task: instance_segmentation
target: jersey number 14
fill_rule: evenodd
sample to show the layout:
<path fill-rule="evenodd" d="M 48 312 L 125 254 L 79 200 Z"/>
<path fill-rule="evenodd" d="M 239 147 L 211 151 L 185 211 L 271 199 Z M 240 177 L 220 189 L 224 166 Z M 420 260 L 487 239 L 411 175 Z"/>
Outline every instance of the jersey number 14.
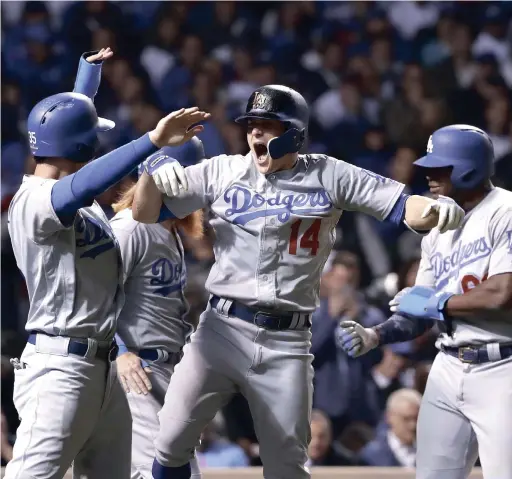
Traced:
<path fill-rule="evenodd" d="M 321 225 L 321 219 L 316 219 L 311 225 L 303 234 L 299 239 L 299 232 L 302 221 L 299 219 L 292 223 L 289 245 L 289 254 L 293 255 L 297 255 L 297 243 L 301 249 L 310 249 L 312 257 L 316 255 L 320 245 L 319 236 Z"/>

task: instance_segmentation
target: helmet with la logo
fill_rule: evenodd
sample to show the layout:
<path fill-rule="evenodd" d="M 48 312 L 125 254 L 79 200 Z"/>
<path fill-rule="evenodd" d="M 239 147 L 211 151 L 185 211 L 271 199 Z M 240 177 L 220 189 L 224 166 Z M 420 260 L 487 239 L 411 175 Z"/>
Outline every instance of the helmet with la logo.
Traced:
<path fill-rule="evenodd" d="M 459 124 L 444 127 L 437 130 L 430 136 L 427 146 L 427 155 L 415 161 L 415 165 L 426 168 L 441 168 L 452 167 L 451 181 L 455 188 L 462 189 L 473 189 L 491 178 L 494 173 L 494 150 L 492 142 L 487 133 L 475 126 Z"/>

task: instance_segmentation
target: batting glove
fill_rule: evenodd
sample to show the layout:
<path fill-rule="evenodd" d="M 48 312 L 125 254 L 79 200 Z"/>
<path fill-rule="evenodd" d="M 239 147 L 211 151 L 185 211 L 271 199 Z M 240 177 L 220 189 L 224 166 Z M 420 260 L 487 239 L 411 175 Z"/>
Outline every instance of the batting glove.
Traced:
<path fill-rule="evenodd" d="M 409 287 L 407 287 L 398 292 L 394 297 L 388 304 L 389 304 L 391 312 L 395 313 L 397 312 L 397 308 L 402 297 L 412 289 Z"/>
<path fill-rule="evenodd" d="M 447 231 L 457 229 L 461 224 L 465 216 L 464 210 L 451 198 L 439 195 L 438 198 L 428 205 L 423 212 L 421 218 L 426 218 L 430 213 L 434 212 L 438 213 L 439 217 L 437 227 L 440 233 L 444 233 Z"/>
<path fill-rule="evenodd" d="M 169 197 L 176 197 L 180 192 L 180 188 L 185 192 L 188 188 L 188 181 L 184 169 L 177 160 L 165 154 L 160 150 L 152 155 L 143 163 L 144 171 L 152 177 L 159 191 Z"/>
<path fill-rule="evenodd" d="M 347 320 L 348 321 L 342 321 L 337 329 L 336 339 L 338 344 L 349 356 L 354 358 L 365 354 L 377 347 L 379 342 L 377 334 L 373 329 L 365 328 L 356 322 Z"/>
<path fill-rule="evenodd" d="M 447 320 L 443 312 L 447 301 L 455 293 L 445 292 L 438 292 L 433 288 L 421 286 L 413 286 L 410 290 L 400 297 L 396 309 L 397 312 L 413 318 L 443 321 Z"/>

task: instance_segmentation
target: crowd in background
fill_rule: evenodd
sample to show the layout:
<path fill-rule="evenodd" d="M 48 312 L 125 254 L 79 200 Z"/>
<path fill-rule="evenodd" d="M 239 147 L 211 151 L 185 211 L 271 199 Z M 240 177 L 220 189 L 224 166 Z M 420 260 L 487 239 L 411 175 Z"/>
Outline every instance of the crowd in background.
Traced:
<path fill-rule="evenodd" d="M 249 95 L 258 85 L 282 83 L 300 91 L 312 106 L 307 152 L 324 153 L 403 182 L 411 193 L 425 193 L 426 184 L 411 163 L 425 152 L 429 135 L 437 128 L 452 123 L 472 124 L 489 132 L 497 155 L 494 184 L 512 189 L 512 2 L 324 2 L 196 2 L 31 1 L 27 2 L 2 2 L 2 105 L 1 138 L 2 222 L 1 277 L 2 365 L 2 461 L 8 460 L 18 420 L 12 401 L 13 374 L 8 357 L 19 356 L 26 340 L 23 329 L 27 306 L 23 280 L 16 267 L 5 223 L 10 200 L 24 174 L 33 171 L 24 124 L 31 107 L 45 96 L 72 89 L 81 53 L 110 46 L 116 55 L 104 64 L 102 84 L 95 101 L 99 114 L 116 122 L 116 129 L 101 136 L 103 153 L 132 140 L 153 128 L 164 113 L 194 104 L 213 115 L 201 135 L 207 156 L 248 152 L 244 131 L 232 121 L 244 110 Z M 412 342 L 382 348 L 360 358 L 350 359 L 337 344 L 338 324 L 341 318 L 356 320 L 369 327 L 387 319 L 387 303 L 397 290 L 413 283 L 418 265 L 420 237 L 358 213 L 346 212 L 337 227 L 337 242 L 322 278 L 320 307 L 314 314 L 312 348 L 315 358 L 315 386 L 310 465 L 414 466 L 416 418 L 429 367 L 435 353 L 435 330 Z M 236 395 L 204 432 L 198 456 L 202 467 L 259 465 L 258 446 L 248 406 L 242 397 Z M 203 284 L 213 261 L 210 236 L 202 242 L 185 239 L 188 254 L 190 321 L 196 321 L 207 300 Z M 122 184 L 97 198 L 108 214 Z"/>

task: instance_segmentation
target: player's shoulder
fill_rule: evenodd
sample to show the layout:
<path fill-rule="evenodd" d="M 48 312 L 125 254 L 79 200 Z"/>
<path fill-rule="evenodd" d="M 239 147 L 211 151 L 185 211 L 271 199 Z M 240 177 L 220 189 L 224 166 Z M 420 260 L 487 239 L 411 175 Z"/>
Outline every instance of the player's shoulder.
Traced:
<path fill-rule="evenodd" d="M 14 194 L 9 206 L 9 213 L 10 215 L 17 205 L 25 203 L 28 201 L 41 201 L 44 197 L 48 197 L 51 193 L 53 186 L 58 180 L 54 179 L 44 178 L 32 175 L 25 175 L 18 189 Z M 35 194 L 38 198 L 33 198 Z"/>
<path fill-rule="evenodd" d="M 511 224 L 512 220 L 512 192 L 495 186 L 484 201 L 482 215 L 484 218 L 488 218 L 488 223 L 491 230 L 503 223 Z"/>
<path fill-rule="evenodd" d="M 222 154 L 206 159 L 202 160 L 201 164 L 203 164 L 207 167 L 215 168 L 221 171 L 237 171 L 245 169 L 250 163 L 250 154 L 244 155 L 238 154 L 234 155 L 230 155 Z"/>
<path fill-rule="evenodd" d="M 319 154 L 311 153 L 309 154 L 299 155 L 300 160 L 304 162 L 309 168 L 323 168 L 327 166 L 331 166 L 334 167 L 341 162 L 343 161 L 325 154 Z"/>

